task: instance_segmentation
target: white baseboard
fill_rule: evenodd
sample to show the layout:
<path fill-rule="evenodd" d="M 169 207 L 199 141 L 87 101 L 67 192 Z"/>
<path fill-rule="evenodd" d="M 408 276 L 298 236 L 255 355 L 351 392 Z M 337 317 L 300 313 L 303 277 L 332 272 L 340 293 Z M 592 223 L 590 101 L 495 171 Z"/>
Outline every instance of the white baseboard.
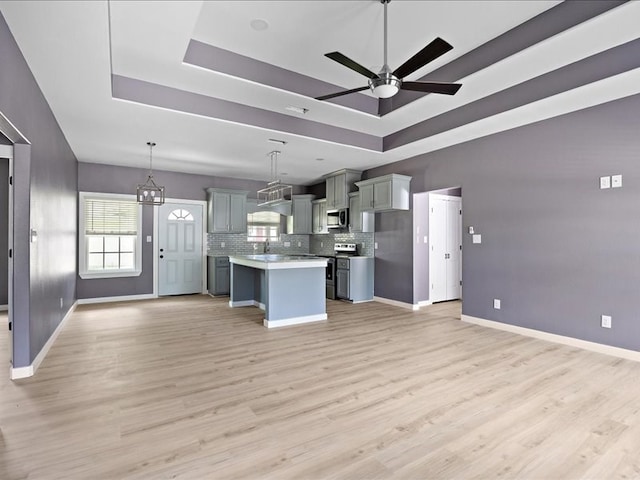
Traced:
<path fill-rule="evenodd" d="M 424 301 L 419 301 L 418 303 L 418 307 L 424 307 L 429 306 L 433 304 L 433 302 L 432 302 L 428 300 Z"/>
<path fill-rule="evenodd" d="M 131 301 L 144 300 L 155 299 L 159 296 L 152 294 L 141 294 L 139 295 L 127 295 L 121 296 L 99 297 L 94 298 L 78 299 L 77 303 L 81 305 L 84 304 L 90 304 L 103 303 L 118 302 Z"/>
<path fill-rule="evenodd" d="M 35 358 L 31 365 L 25 367 L 11 368 L 10 371 L 10 379 L 12 380 L 30 377 L 34 375 L 49 351 L 55 342 L 58 336 L 73 313 L 78 305 L 78 300 L 71 307 L 45 344 Z"/>
<path fill-rule="evenodd" d="M 508 324 L 466 315 L 463 314 L 460 319 L 465 322 L 518 334 L 582 349 L 626 359 L 640 362 L 640 352 L 574 338 Z"/>
<path fill-rule="evenodd" d="M 286 326 L 295 325 L 314 322 L 327 320 L 328 317 L 326 313 L 322 314 L 311 315 L 300 317 L 293 317 L 285 319 L 279 320 L 270 320 L 264 319 L 263 325 L 268 328 L 274 328 Z"/>
<path fill-rule="evenodd" d="M 381 297 L 374 296 L 373 300 L 382 303 L 403 308 L 408 309 L 415 311 L 419 310 L 419 304 L 411 304 Z"/>
<path fill-rule="evenodd" d="M 8 311 L 8 305 L 0 305 L 0 311 Z"/>

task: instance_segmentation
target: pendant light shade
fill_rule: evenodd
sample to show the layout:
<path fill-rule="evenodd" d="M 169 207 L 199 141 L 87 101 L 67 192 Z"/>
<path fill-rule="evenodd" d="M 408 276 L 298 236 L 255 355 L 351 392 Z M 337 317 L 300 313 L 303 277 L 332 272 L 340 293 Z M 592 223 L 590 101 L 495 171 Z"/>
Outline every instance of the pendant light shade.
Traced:
<path fill-rule="evenodd" d="M 150 165 L 148 178 L 144 184 L 137 184 L 136 194 L 137 202 L 144 205 L 161 205 L 165 203 L 165 186 L 158 186 L 153 179 L 152 162 L 152 150 L 156 143 L 154 142 L 147 142 L 150 152 Z"/>

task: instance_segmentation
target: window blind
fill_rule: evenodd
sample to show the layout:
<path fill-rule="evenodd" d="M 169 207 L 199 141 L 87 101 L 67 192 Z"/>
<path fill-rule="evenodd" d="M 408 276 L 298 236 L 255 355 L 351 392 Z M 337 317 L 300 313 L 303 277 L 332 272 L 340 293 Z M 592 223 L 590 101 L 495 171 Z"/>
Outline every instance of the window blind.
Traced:
<path fill-rule="evenodd" d="M 85 233 L 88 235 L 136 235 L 138 222 L 138 207 L 137 202 L 99 199 L 85 199 L 84 211 L 85 221 Z"/>
<path fill-rule="evenodd" d="M 281 217 L 279 213 L 267 211 L 261 211 L 257 212 L 248 214 L 248 224 L 251 226 L 267 226 L 274 227 L 279 229 Z"/>

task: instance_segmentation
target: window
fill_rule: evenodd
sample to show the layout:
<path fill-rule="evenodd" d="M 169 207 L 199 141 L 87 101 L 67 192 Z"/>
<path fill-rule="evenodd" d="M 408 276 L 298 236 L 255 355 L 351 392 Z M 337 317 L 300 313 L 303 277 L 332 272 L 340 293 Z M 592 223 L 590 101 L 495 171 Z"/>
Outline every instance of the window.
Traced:
<path fill-rule="evenodd" d="M 248 236 L 247 240 L 250 242 L 278 241 L 280 234 L 280 226 L 281 216 L 278 212 L 260 211 L 261 212 L 249 213 L 247 216 L 247 228 Z"/>
<path fill-rule="evenodd" d="M 176 209 L 171 212 L 168 216 L 168 220 L 189 221 L 194 221 L 194 217 L 193 216 L 189 211 L 182 209 Z"/>
<path fill-rule="evenodd" d="M 80 206 L 81 210 L 79 235 L 80 273 L 80 278 L 99 278 L 137 276 L 141 274 L 141 209 L 132 196 L 127 195 L 95 194 L 80 192 Z"/>

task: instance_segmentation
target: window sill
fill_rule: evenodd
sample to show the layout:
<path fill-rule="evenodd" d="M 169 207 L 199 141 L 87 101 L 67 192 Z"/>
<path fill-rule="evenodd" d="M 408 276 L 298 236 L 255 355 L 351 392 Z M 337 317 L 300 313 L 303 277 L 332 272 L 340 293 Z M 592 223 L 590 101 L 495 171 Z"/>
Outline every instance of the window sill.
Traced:
<path fill-rule="evenodd" d="M 135 277 L 140 276 L 142 272 L 137 270 L 135 271 L 127 271 L 105 272 L 83 272 L 79 273 L 80 278 L 85 279 L 99 279 L 114 278 Z"/>

